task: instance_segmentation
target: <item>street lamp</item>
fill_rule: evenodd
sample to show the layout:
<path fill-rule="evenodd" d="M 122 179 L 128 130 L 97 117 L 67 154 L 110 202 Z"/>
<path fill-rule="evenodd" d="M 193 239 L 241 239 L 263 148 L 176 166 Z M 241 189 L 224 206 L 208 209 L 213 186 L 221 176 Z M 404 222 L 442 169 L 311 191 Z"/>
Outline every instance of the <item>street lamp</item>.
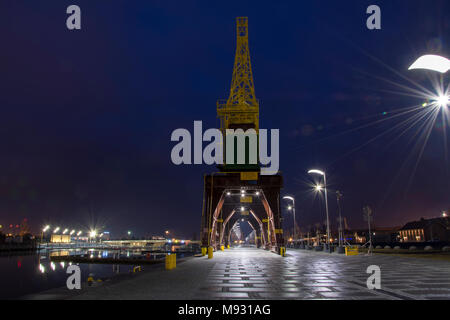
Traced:
<path fill-rule="evenodd" d="M 54 233 L 56 234 L 60 229 L 60 227 L 56 227 L 53 232 Z"/>
<path fill-rule="evenodd" d="M 292 202 L 292 206 L 288 206 L 288 210 L 293 210 L 294 227 L 294 231 L 293 236 L 295 242 L 296 236 L 296 232 L 295 230 L 296 226 L 295 209 L 295 198 L 291 196 L 284 196 L 283 199 L 291 200 Z"/>
<path fill-rule="evenodd" d="M 441 77 L 450 70 L 450 60 L 444 57 L 436 55 L 423 55 L 416 60 L 407 70 L 421 69 L 434 71 L 442 73 Z M 448 92 L 439 92 L 438 95 L 432 98 L 433 104 L 439 107 L 445 107 L 449 105 L 450 98 Z"/>
<path fill-rule="evenodd" d="M 46 226 L 42 229 L 41 238 L 41 240 L 39 244 L 39 248 L 40 248 L 43 241 L 44 233 L 49 230 L 50 226 L 48 225 Z M 0 227 L 1 229 L 1 225 Z"/>
<path fill-rule="evenodd" d="M 326 209 L 327 227 L 327 238 L 328 246 L 330 246 L 330 230 L 329 221 L 328 204 L 327 199 L 326 176 L 325 172 L 317 169 L 312 169 L 307 172 L 310 174 L 317 174 L 323 176 L 324 180 L 324 187 L 325 205 Z M 320 191 L 321 190 L 321 186 L 319 184 L 317 187 L 316 185 L 316 190 Z"/>

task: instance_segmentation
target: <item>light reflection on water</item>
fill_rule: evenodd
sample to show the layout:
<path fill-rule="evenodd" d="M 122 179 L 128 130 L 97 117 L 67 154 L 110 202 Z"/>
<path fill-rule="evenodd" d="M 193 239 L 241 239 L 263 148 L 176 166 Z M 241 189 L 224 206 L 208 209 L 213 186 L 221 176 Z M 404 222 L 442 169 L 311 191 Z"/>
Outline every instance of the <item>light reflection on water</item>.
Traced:
<path fill-rule="evenodd" d="M 141 250 L 126 250 L 118 251 L 91 249 L 87 250 L 79 249 L 61 250 L 37 253 L 3 254 L 0 257 L 0 299 L 16 299 L 22 296 L 46 290 L 65 286 L 67 277 L 66 268 L 73 263 L 51 261 L 50 256 L 73 255 L 86 255 L 97 258 L 128 257 L 143 257 Z M 101 278 L 103 279 L 112 277 L 117 274 L 129 273 L 135 265 L 89 264 L 83 263 L 78 264 L 81 270 L 82 282 L 86 281 L 89 274 L 93 274 L 95 279 Z M 151 254 L 149 258 L 152 259 L 161 258 L 163 255 Z"/>

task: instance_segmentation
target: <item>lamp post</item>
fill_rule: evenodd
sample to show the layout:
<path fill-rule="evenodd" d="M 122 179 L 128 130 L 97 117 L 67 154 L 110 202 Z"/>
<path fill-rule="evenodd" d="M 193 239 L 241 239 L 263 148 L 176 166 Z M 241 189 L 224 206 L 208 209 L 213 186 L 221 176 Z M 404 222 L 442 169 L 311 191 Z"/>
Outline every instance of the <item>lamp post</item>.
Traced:
<path fill-rule="evenodd" d="M 44 233 L 51 227 L 48 225 L 46 226 L 42 229 L 41 238 L 41 240 L 39 244 L 39 248 L 40 248 L 43 241 L 43 239 Z"/>
<path fill-rule="evenodd" d="M 292 202 L 292 206 L 291 208 L 293 212 L 293 214 L 294 230 L 293 235 L 294 245 L 295 247 L 296 233 L 296 226 L 295 209 L 295 198 L 291 196 L 284 196 L 283 199 L 291 200 Z"/>
<path fill-rule="evenodd" d="M 312 169 L 307 172 L 310 174 L 318 174 L 324 177 L 324 187 L 325 205 L 326 209 L 327 227 L 327 237 L 328 249 L 331 250 L 330 245 L 330 235 L 329 216 L 328 210 L 327 193 L 327 189 L 326 176 L 325 172 L 317 169 Z"/>
<path fill-rule="evenodd" d="M 339 217 L 339 233 L 338 231 L 339 236 L 338 249 L 338 253 L 343 253 L 345 252 L 343 246 L 343 238 L 344 238 L 342 225 L 341 206 L 341 200 L 343 195 L 338 189 L 336 192 L 337 202 Z"/>

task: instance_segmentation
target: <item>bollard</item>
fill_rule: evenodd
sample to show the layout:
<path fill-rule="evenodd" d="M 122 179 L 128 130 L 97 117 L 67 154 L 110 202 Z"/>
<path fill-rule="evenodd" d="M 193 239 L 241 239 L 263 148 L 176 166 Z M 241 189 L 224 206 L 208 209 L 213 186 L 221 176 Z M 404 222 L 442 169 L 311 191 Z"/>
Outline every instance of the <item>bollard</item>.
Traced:
<path fill-rule="evenodd" d="M 205 256 L 207 252 L 207 248 L 206 247 L 202 247 L 201 250 L 202 256 Z"/>
<path fill-rule="evenodd" d="M 286 248 L 284 247 L 280 247 L 280 255 L 283 257 L 285 257 Z"/>
<path fill-rule="evenodd" d="M 140 272 L 141 272 L 141 266 L 135 266 L 133 269 L 133 273 Z"/>
<path fill-rule="evenodd" d="M 213 247 L 208 247 L 208 259 L 212 259 L 213 257 Z"/>
<path fill-rule="evenodd" d="M 94 278 L 92 273 L 90 273 L 87 279 L 88 285 L 91 286 L 94 282 Z"/>
<path fill-rule="evenodd" d="M 220 251 L 224 251 L 224 245 L 221 245 L 220 249 L 222 250 Z"/>
<path fill-rule="evenodd" d="M 345 249 L 345 255 L 347 256 L 358 255 L 359 253 L 358 247 L 356 247 L 346 246 Z"/>
<path fill-rule="evenodd" d="M 176 254 L 166 254 L 165 265 L 165 269 L 167 270 L 171 270 L 175 268 L 176 268 Z"/>
<path fill-rule="evenodd" d="M 227 248 L 228 249 L 230 249 L 230 245 L 228 243 Z"/>

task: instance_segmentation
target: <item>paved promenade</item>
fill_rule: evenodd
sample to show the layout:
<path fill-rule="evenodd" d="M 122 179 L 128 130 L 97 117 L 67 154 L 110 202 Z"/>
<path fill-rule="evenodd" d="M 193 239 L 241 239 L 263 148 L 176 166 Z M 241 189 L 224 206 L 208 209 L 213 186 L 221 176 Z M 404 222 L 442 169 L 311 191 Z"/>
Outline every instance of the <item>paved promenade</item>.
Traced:
<path fill-rule="evenodd" d="M 450 262 L 436 260 L 382 255 L 366 256 L 362 254 L 355 256 L 348 256 L 300 250 L 289 249 L 285 258 L 273 253 L 253 248 L 236 248 L 214 253 L 213 260 L 206 257 L 192 257 L 179 264 L 176 269 L 169 271 L 164 270 L 162 265 L 154 266 L 153 269 L 120 281 L 106 282 L 96 288 L 87 288 L 69 295 L 61 291 L 62 295 L 57 293 L 40 294 L 34 298 L 47 299 L 71 298 L 76 299 L 234 299 L 450 299 Z M 369 275 L 365 271 L 369 265 L 378 265 L 381 269 L 381 290 L 367 290 L 366 281 Z"/>

